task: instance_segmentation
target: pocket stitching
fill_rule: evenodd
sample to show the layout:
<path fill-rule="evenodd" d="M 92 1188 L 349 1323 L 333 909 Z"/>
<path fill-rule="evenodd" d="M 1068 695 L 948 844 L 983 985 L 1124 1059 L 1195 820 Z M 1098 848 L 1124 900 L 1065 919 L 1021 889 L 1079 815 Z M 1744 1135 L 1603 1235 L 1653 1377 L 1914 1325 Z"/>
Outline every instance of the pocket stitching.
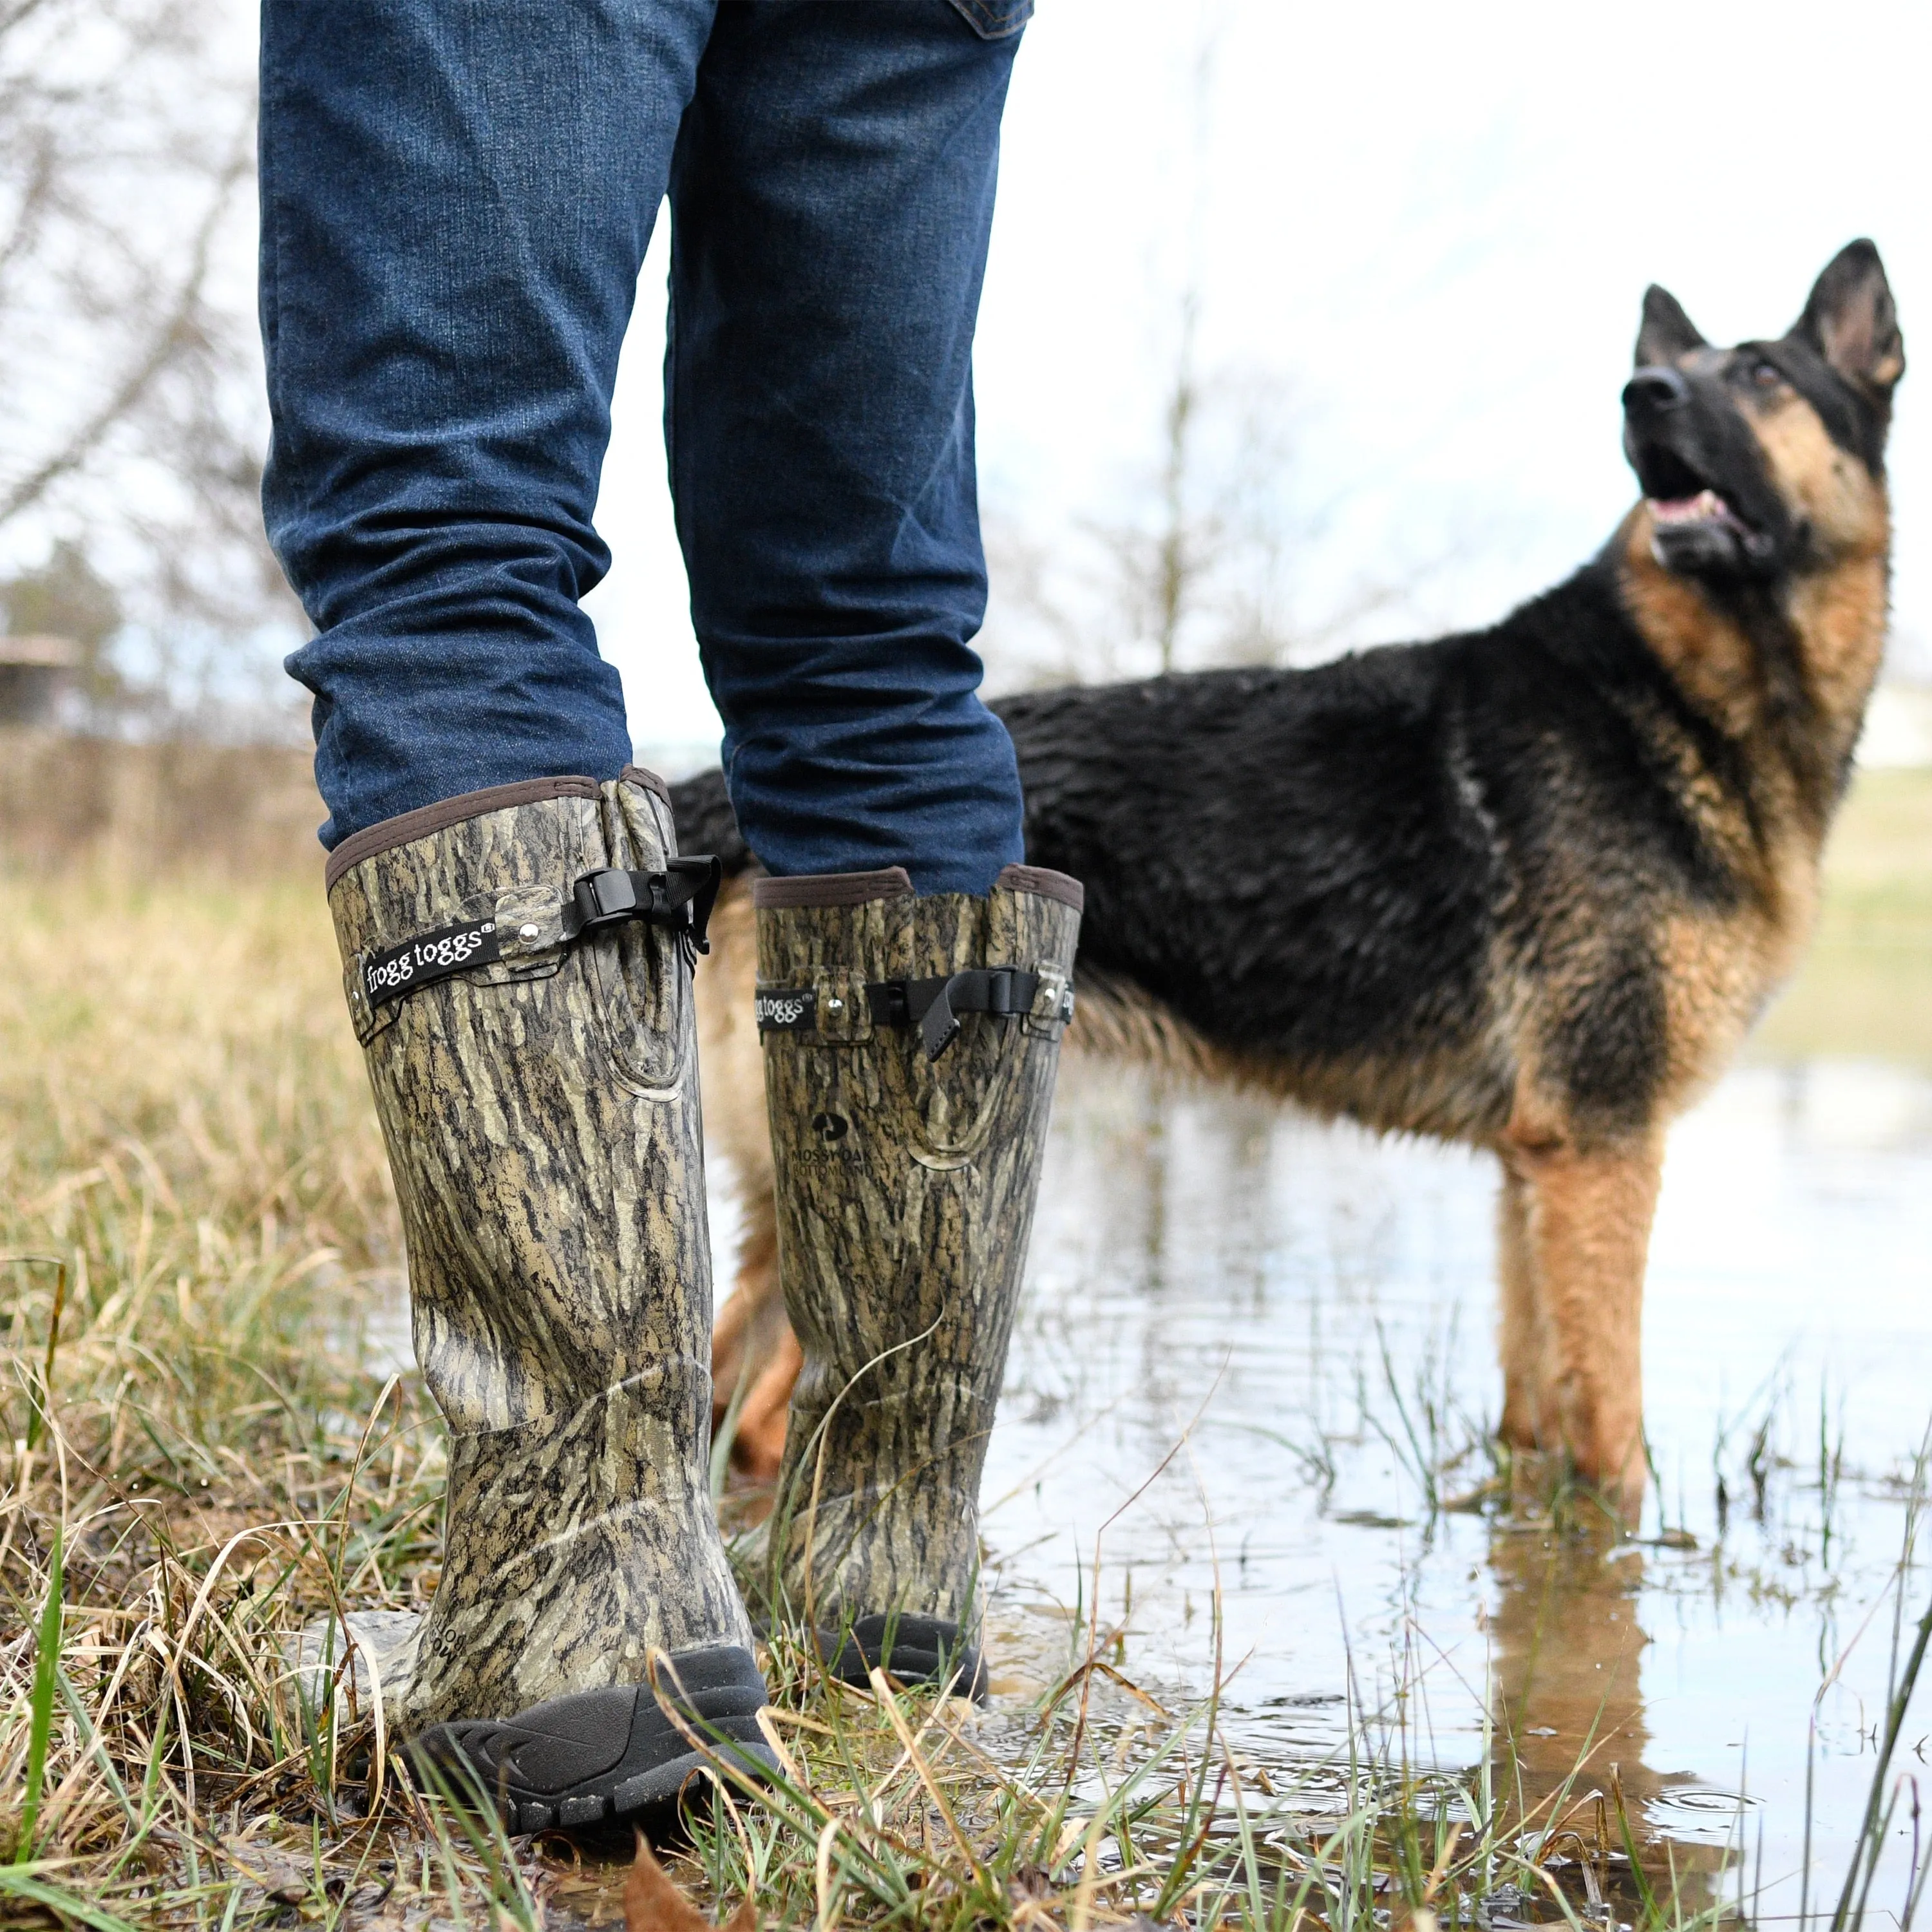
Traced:
<path fill-rule="evenodd" d="M 995 0 L 951 0 L 951 4 L 977 34 L 987 40 L 1007 38 L 1021 30 L 1031 16 L 1034 9 L 1033 0 L 1004 0 L 1004 4 L 997 4 Z"/>

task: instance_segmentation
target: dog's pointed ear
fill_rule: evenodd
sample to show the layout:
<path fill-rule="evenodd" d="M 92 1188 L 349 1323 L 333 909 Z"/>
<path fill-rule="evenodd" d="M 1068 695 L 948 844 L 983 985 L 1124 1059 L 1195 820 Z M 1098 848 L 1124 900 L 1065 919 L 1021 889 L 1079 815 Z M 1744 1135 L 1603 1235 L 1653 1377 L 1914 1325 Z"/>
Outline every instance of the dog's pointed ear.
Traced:
<path fill-rule="evenodd" d="M 1905 356 L 1894 300 L 1878 250 L 1870 240 L 1860 238 L 1844 248 L 1820 275 L 1791 334 L 1814 348 L 1838 374 L 1880 406 L 1888 404 L 1893 388 L 1905 370 Z"/>
<path fill-rule="evenodd" d="M 1639 368 L 1673 365 L 1680 358 L 1706 343 L 1676 298 L 1662 287 L 1653 284 L 1647 289 L 1643 299 L 1642 321 L 1635 350 L 1635 365 Z"/>

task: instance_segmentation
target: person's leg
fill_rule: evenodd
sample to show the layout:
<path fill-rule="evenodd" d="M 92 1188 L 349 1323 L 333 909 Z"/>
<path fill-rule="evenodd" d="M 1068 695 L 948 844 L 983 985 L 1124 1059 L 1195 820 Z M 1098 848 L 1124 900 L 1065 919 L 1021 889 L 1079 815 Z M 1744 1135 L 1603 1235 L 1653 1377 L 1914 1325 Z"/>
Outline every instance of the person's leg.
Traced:
<path fill-rule="evenodd" d="M 915 894 L 904 871 L 756 880 L 759 998 L 772 1140 L 780 1277 L 800 1355 L 766 1544 L 766 1588 L 772 1616 L 820 1632 L 821 1653 L 834 1673 L 862 1685 L 876 1665 L 904 1682 L 952 1682 L 961 1694 L 982 1695 L 987 1682 L 979 1653 L 979 1492 L 1023 1274 L 1072 977 L 1083 893 L 1075 880 L 1040 868 L 1011 866 L 982 894 Z"/>
<path fill-rule="evenodd" d="M 448 1429 L 448 1474 L 440 1578 L 406 1660 L 396 1652 L 388 1721 L 424 1780 L 480 1789 L 516 1830 L 585 1826 L 664 1807 L 699 1767 L 690 1742 L 660 1712 L 652 1678 L 758 1760 L 766 1753 L 755 1715 L 766 1696 L 709 1490 L 710 1282 L 690 970 L 710 864 L 680 860 L 662 782 L 633 769 L 612 783 L 566 776 L 492 788 L 389 820 L 338 846 L 328 866 L 329 904 L 397 1195 L 408 1262 L 415 1355 Z"/>
<path fill-rule="evenodd" d="M 722 8 L 673 164 L 672 330 L 667 365 L 667 433 L 674 496 L 706 671 L 726 726 L 725 769 L 740 825 L 767 870 L 784 875 L 905 867 L 919 891 L 982 892 L 1022 853 L 1019 787 L 1010 741 L 976 696 L 982 668 L 969 643 L 982 620 L 986 586 L 975 494 L 970 351 L 994 200 L 1000 122 L 1023 7 L 1007 0 L 776 0 Z"/>
<path fill-rule="evenodd" d="M 410 1640 L 387 1646 L 390 1726 L 423 1782 L 498 1808 L 511 1830 L 568 1829 L 670 1810 L 708 1761 L 693 1726 L 745 1766 L 773 1763 L 757 1718 L 766 1695 L 708 1488 L 710 1291 L 689 972 L 716 873 L 679 856 L 662 782 L 632 770 L 621 698 L 577 604 L 605 561 L 590 523 L 620 338 L 713 0 L 350 0 L 332 8 L 271 0 L 264 17 L 263 311 L 276 435 L 265 495 L 272 537 L 322 634 L 292 664 L 316 692 L 319 774 L 330 810 L 329 903 L 402 1215 L 417 1358 L 450 1432 L 442 1558 L 434 1600 Z M 327 1622 L 306 1654 L 330 1657 Z"/>
<path fill-rule="evenodd" d="M 1075 882 L 1023 867 L 1018 772 L 1005 730 L 979 702 L 976 633 L 986 589 L 975 506 L 970 353 L 994 196 L 1000 111 L 1023 6 L 986 0 L 813 0 L 722 9 L 673 166 L 674 296 L 667 412 L 674 492 L 707 673 L 727 724 L 726 769 L 740 826 L 771 877 L 758 880 L 758 998 L 774 1163 L 778 1262 L 800 1364 L 766 1550 L 772 1613 L 818 1630 L 829 1668 L 862 1684 L 872 1668 L 978 1692 L 977 1489 L 1021 1279 L 1079 914 Z"/>
<path fill-rule="evenodd" d="M 319 634 L 288 665 L 314 693 L 318 782 L 331 814 L 322 839 L 330 847 L 376 823 L 465 792 L 556 774 L 614 778 L 631 754 L 621 692 L 578 602 L 604 574 L 609 557 L 590 520 L 608 431 L 608 403 L 636 280 L 717 0 L 584 0 L 565 9 L 532 0 L 266 1 L 262 20 L 261 310 L 274 431 L 263 496 L 270 539 Z"/>

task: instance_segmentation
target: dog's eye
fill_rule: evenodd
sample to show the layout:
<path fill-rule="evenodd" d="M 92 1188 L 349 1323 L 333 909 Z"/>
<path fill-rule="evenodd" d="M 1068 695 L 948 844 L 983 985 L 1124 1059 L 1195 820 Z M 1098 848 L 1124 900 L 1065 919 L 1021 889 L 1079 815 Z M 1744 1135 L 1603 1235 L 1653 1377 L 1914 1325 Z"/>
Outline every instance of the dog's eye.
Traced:
<path fill-rule="evenodd" d="M 1782 372 L 1768 360 L 1760 358 L 1754 362 L 1749 370 L 1749 379 L 1754 386 L 1761 390 L 1769 390 L 1779 386 L 1784 380 Z"/>

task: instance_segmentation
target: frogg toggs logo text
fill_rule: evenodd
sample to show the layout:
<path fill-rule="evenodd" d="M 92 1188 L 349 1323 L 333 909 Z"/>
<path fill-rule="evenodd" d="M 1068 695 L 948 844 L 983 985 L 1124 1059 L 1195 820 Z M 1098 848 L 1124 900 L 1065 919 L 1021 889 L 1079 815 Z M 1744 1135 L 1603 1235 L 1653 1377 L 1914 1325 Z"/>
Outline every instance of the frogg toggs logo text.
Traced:
<path fill-rule="evenodd" d="M 366 957 L 362 965 L 364 991 L 372 1008 L 398 999 L 415 988 L 434 982 L 468 968 L 494 962 L 501 955 L 494 920 L 485 920 L 448 928 L 406 941 L 382 952 Z"/>

